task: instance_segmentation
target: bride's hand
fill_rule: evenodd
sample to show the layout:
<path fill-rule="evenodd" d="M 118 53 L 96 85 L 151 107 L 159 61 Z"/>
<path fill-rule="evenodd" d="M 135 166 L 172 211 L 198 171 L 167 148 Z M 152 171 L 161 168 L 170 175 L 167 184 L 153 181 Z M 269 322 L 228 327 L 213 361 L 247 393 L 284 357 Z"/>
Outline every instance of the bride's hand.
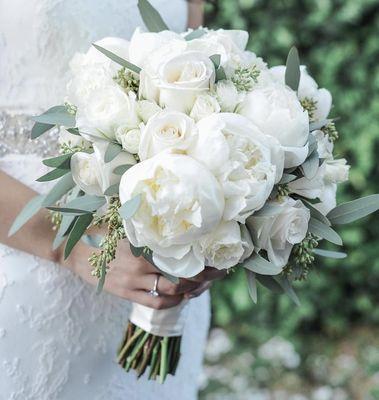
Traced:
<path fill-rule="evenodd" d="M 136 258 L 131 252 L 127 240 L 119 243 L 116 255 L 116 259 L 111 263 L 106 276 L 104 290 L 118 296 L 143 305 L 156 309 L 163 309 L 172 307 L 178 304 L 185 298 L 190 298 L 198 296 L 210 287 L 211 281 L 223 277 L 226 273 L 213 268 L 207 268 L 200 274 L 190 280 L 184 279 L 180 279 L 179 284 L 175 284 L 171 282 L 163 276 L 159 274 L 158 270 L 154 267 L 142 257 Z M 72 269 L 83 278 L 93 284 L 96 284 L 96 279 L 89 275 L 90 268 L 87 260 L 90 254 L 93 250 L 83 244 L 79 244 L 72 254 L 73 258 Z M 157 290 L 160 296 L 156 297 L 150 296 L 149 291 L 153 288 L 157 275 L 159 275 Z"/>

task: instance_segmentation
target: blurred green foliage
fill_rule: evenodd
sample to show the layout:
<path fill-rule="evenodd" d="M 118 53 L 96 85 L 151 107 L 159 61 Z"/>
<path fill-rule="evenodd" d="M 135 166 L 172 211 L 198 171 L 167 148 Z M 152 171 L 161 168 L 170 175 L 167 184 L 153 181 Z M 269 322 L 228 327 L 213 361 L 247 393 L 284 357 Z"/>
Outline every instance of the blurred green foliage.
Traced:
<path fill-rule="evenodd" d="M 334 99 L 333 117 L 338 117 L 337 126 L 341 136 L 336 145 L 336 154 L 347 158 L 352 166 L 349 184 L 340 189 L 339 200 L 343 201 L 374 193 L 379 192 L 379 1 L 375 0 L 220 0 L 208 2 L 206 6 L 206 24 L 211 27 L 248 30 L 250 34 L 248 48 L 264 58 L 270 66 L 284 64 L 289 49 L 293 44 L 298 47 L 301 59 L 320 86 L 330 89 Z M 213 287 L 214 324 L 224 326 L 230 324 L 240 340 L 256 338 L 260 342 L 275 334 L 287 336 L 302 333 L 320 332 L 335 335 L 345 334 L 353 324 L 379 324 L 379 213 L 340 230 L 349 258 L 338 261 L 319 259 L 307 281 L 295 285 L 302 302 L 301 307 L 297 307 L 285 296 L 278 297 L 260 287 L 258 305 L 252 305 L 246 287 L 245 276 L 242 271 L 231 274 L 228 281 L 218 283 Z"/>

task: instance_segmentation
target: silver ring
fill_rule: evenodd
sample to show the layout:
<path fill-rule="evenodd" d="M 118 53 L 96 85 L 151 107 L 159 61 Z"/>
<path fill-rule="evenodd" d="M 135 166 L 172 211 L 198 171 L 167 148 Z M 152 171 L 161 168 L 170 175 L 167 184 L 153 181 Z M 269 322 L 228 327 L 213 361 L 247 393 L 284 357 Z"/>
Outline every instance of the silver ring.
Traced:
<path fill-rule="evenodd" d="M 153 289 L 151 289 L 148 293 L 153 297 L 158 297 L 159 295 L 158 291 L 157 290 L 158 282 L 160 275 L 156 275 L 155 282 L 154 280 L 154 285 Z"/>

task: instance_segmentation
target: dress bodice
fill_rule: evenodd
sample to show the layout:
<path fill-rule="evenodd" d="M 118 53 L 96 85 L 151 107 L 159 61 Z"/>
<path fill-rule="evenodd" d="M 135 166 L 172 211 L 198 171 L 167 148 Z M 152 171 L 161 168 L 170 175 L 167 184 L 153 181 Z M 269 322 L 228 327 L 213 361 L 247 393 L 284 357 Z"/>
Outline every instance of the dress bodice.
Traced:
<path fill-rule="evenodd" d="M 75 52 L 86 50 L 92 42 L 106 36 L 117 36 L 129 39 L 136 26 L 144 26 L 137 7 L 137 0 L 0 0 L 0 111 L 31 114 L 53 105 L 62 103 L 68 78 L 68 63 Z M 185 0 L 151 0 L 152 4 L 156 7 L 173 30 L 184 30 L 187 19 L 187 6 Z"/>

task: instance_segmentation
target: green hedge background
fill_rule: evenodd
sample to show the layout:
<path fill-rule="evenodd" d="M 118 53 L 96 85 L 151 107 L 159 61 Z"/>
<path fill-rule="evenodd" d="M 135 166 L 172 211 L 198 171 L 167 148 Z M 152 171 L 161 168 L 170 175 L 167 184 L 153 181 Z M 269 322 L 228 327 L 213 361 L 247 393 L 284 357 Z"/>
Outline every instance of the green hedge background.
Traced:
<path fill-rule="evenodd" d="M 333 117 L 341 118 L 336 123 L 341 136 L 336 145 L 336 154 L 347 158 L 351 166 L 350 183 L 344 185 L 339 194 L 340 201 L 379 192 L 379 1 L 371 0 L 261 0 L 221 0 L 206 2 L 206 26 L 234 29 L 243 29 L 250 32 L 248 48 L 264 58 L 270 66 L 284 64 L 289 48 L 295 44 L 299 50 L 301 59 L 320 86 L 330 89 L 334 100 Z M 239 342 L 255 340 L 259 343 L 275 334 L 302 338 L 310 333 L 321 333 L 336 337 L 347 334 L 353 325 L 379 326 L 379 213 L 373 216 L 339 230 L 344 240 L 348 259 L 335 261 L 326 261 L 319 259 L 307 282 L 297 284 L 297 290 L 302 302 L 301 307 L 297 307 L 286 297 L 277 297 L 260 288 L 258 305 L 252 305 L 247 291 L 244 273 L 232 273 L 228 281 L 217 283 L 213 288 L 214 325 L 224 327 L 234 324 L 229 330 Z"/>

